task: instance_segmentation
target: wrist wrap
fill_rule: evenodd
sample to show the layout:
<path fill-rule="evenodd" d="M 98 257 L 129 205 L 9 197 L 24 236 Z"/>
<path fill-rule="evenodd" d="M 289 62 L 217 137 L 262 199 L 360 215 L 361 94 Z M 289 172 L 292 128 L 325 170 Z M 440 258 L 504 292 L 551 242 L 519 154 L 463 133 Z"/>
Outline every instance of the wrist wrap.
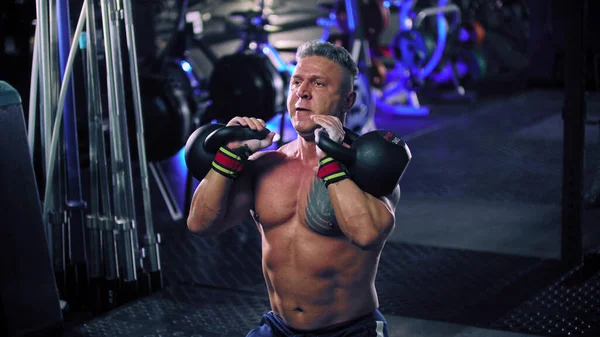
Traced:
<path fill-rule="evenodd" d="M 331 157 L 327 156 L 320 160 L 319 164 L 319 168 L 317 172 L 317 176 L 323 180 L 326 187 L 333 183 L 349 178 L 349 174 L 347 170 L 343 164 L 336 160 Z"/>
<path fill-rule="evenodd" d="M 231 149 L 225 146 L 219 148 L 212 163 L 212 167 L 215 171 L 224 176 L 231 179 L 237 178 L 243 169 L 244 165 L 251 153 L 247 145 L 244 145 L 236 149 Z"/>

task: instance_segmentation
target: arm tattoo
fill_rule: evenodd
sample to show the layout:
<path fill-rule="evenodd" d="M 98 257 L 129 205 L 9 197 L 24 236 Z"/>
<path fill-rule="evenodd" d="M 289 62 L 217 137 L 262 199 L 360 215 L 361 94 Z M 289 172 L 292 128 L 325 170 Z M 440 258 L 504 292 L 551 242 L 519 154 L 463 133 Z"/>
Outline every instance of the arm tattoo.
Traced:
<path fill-rule="evenodd" d="M 317 233 L 326 236 L 338 236 L 343 234 L 339 227 L 328 193 L 327 189 L 323 181 L 315 175 L 313 182 L 307 197 L 306 219 L 306 223 L 308 227 Z"/>

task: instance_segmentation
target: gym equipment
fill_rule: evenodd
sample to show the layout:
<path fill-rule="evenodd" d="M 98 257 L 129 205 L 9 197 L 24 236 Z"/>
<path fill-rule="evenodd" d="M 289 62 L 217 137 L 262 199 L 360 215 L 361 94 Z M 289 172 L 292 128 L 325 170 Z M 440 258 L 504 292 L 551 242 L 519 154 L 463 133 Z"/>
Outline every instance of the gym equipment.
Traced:
<path fill-rule="evenodd" d="M 364 0 L 350 6 L 346 1 L 337 1 L 332 15 L 335 19 L 342 36 L 354 34 L 348 21 L 349 18 L 347 8 L 354 8 L 359 14 L 350 13 L 352 15 L 357 16 L 360 20 L 362 29 L 362 37 L 368 41 L 369 45 L 370 62 L 366 73 L 370 82 L 370 85 L 378 89 L 382 88 L 386 80 L 387 68 L 377 57 L 381 56 L 378 51 L 379 47 L 379 38 L 383 32 L 387 29 L 390 21 L 390 15 L 389 6 L 382 0 Z M 350 49 L 349 45 L 343 44 L 346 48 Z M 335 40 L 339 40 L 338 36 Z M 347 38 L 341 38 L 347 40 Z"/>
<path fill-rule="evenodd" d="M 556 2 L 551 2 L 546 6 L 536 2 L 504 0 L 490 2 L 481 0 L 459 1 L 466 22 L 479 22 L 484 30 L 485 40 L 479 45 L 473 46 L 458 42 L 465 49 L 474 47 L 486 60 L 486 79 L 488 89 L 500 88 L 503 92 L 508 88 L 521 88 L 526 79 L 532 80 L 532 76 L 537 80 L 545 76 L 555 73 L 553 69 L 560 69 L 561 65 L 553 61 L 558 59 L 553 51 L 563 42 L 554 41 L 560 35 L 563 28 L 553 27 L 551 12 L 557 11 Z M 459 41 L 464 33 L 461 28 L 459 32 Z M 538 76 L 545 67 L 542 77 Z M 538 6 L 532 10 L 530 6 Z"/>
<path fill-rule="evenodd" d="M 140 71 L 140 90 L 142 94 L 142 110 L 144 114 L 145 137 L 149 171 L 155 182 L 173 221 L 181 220 L 184 215 L 172 187 L 167 180 L 160 161 L 169 159 L 181 152 L 187 139 L 198 126 L 208 123 L 211 117 L 205 109 L 209 102 L 207 79 L 199 69 L 199 64 L 189 56 L 189 48 L 190 44 L 203 45 L 194 38 L 194 30 L 198 25 L 198 21 L 190 20 L 187 0 L 176 3 L 172 1 L 166 0 L 165 6 L 169 7 L 169 11 L 163 10 L 157 15 L 152 4 L 138 4 L 138 18 L 144 18 L 144 9 L 148 7 L 160 32 L 156 33 L 160 47 L 156 58 L 147 56 Z M 135 121 L 130 113 L 130 134 L 135 135 Z M 151 43 L 150 52 L 156 51 L 155 45 Z M 144 32 L 146 27 L 137 30 Z M 133 110 L 131 103 L 128 110 Z M 130 142 L 136 141 L 131 137 Z"/>
<path fill-rule="evenodd" d="M 287 88 L 291 72 L 287 64 L 282 60 L 277 51 L 269 42 L 266 27 L 269 23 L 268 18 L 265 14 L 265 4 L 263 0 L 256 11 L 234 12 L 230 16 L 244 19 L 240 32 L 242 42 L 237 52 L 221 57 L 216 63 L 210 76 L 209 89 L 212 103 L 208 108 L 215 120 L 220 123 L 225 123 L 236 116 L 242 115 L 255 117 L 268 121 L 278 114 L 285 114 L 287 110 L 286 103 Z"/>
<path fill-rule="evenodd" d="M 5 159 L 0 167 L 0 211 L 2 222 L 0 226 L 0 295 L 0 330 L 3 336 L 57 336 L 61 334 L 63 320 L 58 296 L 57 285 L 51 262 L 47 240 L 42 219 L 42 212 L 32 160 L 29 153 L 24 116 L 21 104 L 21 97 L 15 89 L 4 81 L 0 81 L 0 152 Z"/>
<path fill-rule="evenodd" d="M 65 205 L 66 216 L 67 221 L 63 222 L 63 247 L 62 247 L 65 271 L 64 276 L 64 287 L 63 292 L 67 295 L 66 299 L 73 310 L 87 305 L 87 282 L 81 282 L 88 279 L 86 266 L 87 259 L 84 223 L 84 212 L 86 205 L 82 195 L 80 164 L 76 117 L 76 104 L 73 89 L 73 78 L 65 78 L 65 70 L 69 54 L 71 26 L 70 21 L 69 5 L 67 0 L 58 0 L 56 5 L 60 80 L 64 82 L 68 81 L 63 116 L 63 134 L 65 146 L 64 151 L 64 170 L 66 170 L 66 181 L 64 193 L 67 199 Z"/>
<path fill-rule="evenodd" d="M 359 13 L 364 37 L 373 42 L 383 33 L 389 24 L 390 16 L 389 8 L 385 6 L 383 0 L 369 0 L 365 1 L 360 1 L 357 8 Z M 335 5 L 335 15 L 338 26 L 343 33 L 348 34 L 352 34 L 352 28 L 350 28 L 349 18 L 347 8 L 350 8 L 345 1 L 338 1 Z"/>
<path fill-rule="evenodd" d="M 140 74 L 140 90 L 143 94 L 141 103 L 144 113 L 145 141 L 147 145 L 147 159 L 151 162 L 156 162 L 170 158 L 182 149 L 188 137 L 197 127 L 201 121 L 206 122 L 197 107 L 198 102 L 195 94 L 196 86 L 199 81 L 193 71 L 189 62 L 185 59 L 167 55 L 154 72 L 154 69 L 145 69 Z M 134 115 L 129 114 L 129 125 L 134 126 Z M 135 135 L 135 129 L 131 127 L 131 134 Z M 128 97 L 133 93 L 128 89 Z M 131 141 L 135 141 L 132 136 Z"/>
<path fill-rule="evenodd" d="M 232 118 L 239 115 L 245 115 L 260 118 L 268 122 L 275 120 L 279 117 L 279 133 L 274 137 L 278 146 L 283 146 L 285 125 L 288 120 L 286 103 L 289 80 L 294 66 L 286 64 L 268 39 L 268 18 L 265 14 L 265 1 L 260 1 L 258 9 L 249 11 L 231 13 L 230 18 L 241 18 L 243 22 L 238 28 L 237 35 L 243 40 L 237 51 L 229 55 L 218 58 L 207 45 L 199 39 L 191 39 L 194 46 L 201 50 L 209 62 L 214 64 L 209 76 L 207 88 L 208 94 L 202 126 L 210 120 L 224 125 Z M 186 180 L 185 203 L 186 207 L 185 214 L 189 213 L 194 183 L 192 173 L 188 170 Z M 198 12 L 190 12 L 187 19 L 196 29 L 195 34 L 202 34 L 202 15 Z"/>
<path fill-rule="evenodd" d="M 355 20 L 348 21 L 348 17 L 347 8 L 355 7 L 359 14 L 351 12 L 365 24 L 361 24 L 361 35 L 368 43 L 368 52 L 369 56 L 368 60 L 364 60 L 368 64 L 365 72 L 371 86 L 378 89 L 382 88 L 386 81 L 387 69 L 383 63 L 378 59 L 379 37 L 387 27 L 389 23 L 390 14 L 388 6 L 383 5 L 386 2 L 379 0 L 373 0 L 361 1 L 357 4 L 348 4 L 348 0 L 339 0 L 330 4 L 321 4 L 320 7 L 329 11 L 329 17 L 325 18 L 319 18 L 316 23 L 320 26 L 324 28 L 320 40 L 323 41 L 328 41 L 334 44 L 342 46 L 350 50 L 356 24 Z M 339 33 L 331 33 L 331 27 L 338 27 Z"/>
<path fill-rule="evenodd" d="M 374 116 L 375 112 L 375 103 L 373 94 L 366 75 L 361 73 L 360 73 L 355 81 L 354 88 L 357 94 L 356 100 L 354 104 L 346 114 L 346 118 L 344 124 L 346 127 L 356 133 L 361 134 L 374 130 L 375 128 Z"/>
<path fill-rule="evenodd" d="M 457 53 L 452 61 L 447 61 L 443 67 L 439 67 L 438 70 L 430 75 L 430 79 L 437 84 L 456 81 L 458 79 L 462 79 L 469 78 L 474 81 L 478 81 L 484 77 L 485 77 L 487 70 L 487 62 L 480 51 L 476 49 L 460 49 Z"/>
<path fill-rule="evenodd" d="M 461 24 L 458 33 L 458 39 L 460 42 L 469 46 L 473 46 L 480 45 L 484 41 L 485 37 L 485 30 L 479 22 L 475 21 L 469 21 Z"/>
<path fill-rule="evenodd" d="M 339 0 L 334 3 L 319 5 L 329 11 L 329 16 L 325 18 L 319 18 L 316 23 L 324 29 L 319 40 L 342 46 L 350 52 L 359 69 L 359 75 L 355 83 L 355 90 L 357 94 L 357 100 L 351 110 L 347 113 L 345 125 L 355 132 L 361 134 L 375 129 L 374 116 L 375 112 L 374 89 L 382 87 L 386 80 L 387 70 L 383 64 L 374 58 L 375 54 L 373 50 L 378 44 L 378 37 L 387 26 L 389 19 L 389 9 L 383 5 L 383 1 L 373 0 L 366 1 L 346 0 Z M 336 26 L 342 34 L 331 34 L 331 29 Z"/>
<path fill-rule="evenodd" d="M 286 111 L 286 101 L 285 88 L 287 84 L 279 72 L 265 55 L 252 51 L 241 51 L 234 54 L 223 56 L 217 63 L 210 78 L 210 93 L 212 100 L 211 110 L 218 122 L 225 122 L 236 116 L 251 116 L 268 121 L 277 114 Z"/>
<path fill-rule="evenodd" d="M 387 80 L 387 68 L 381 60 L 373 58 L 372 60 L 372 64 L 368 71 L 368 76 L 370 80 L 371 85 L 377 89 L 381 89 L 385 84 Z"/>
<path fill-rule="evenodd" d="M 389 114 L 426 116 L 430 113 L 429 109 L 420 105 L 417 92 L 425 83 L 428 76 L 433 73 L 442 59 L 447 41 L 448 33 L 457 29 L 461 21 L 460 9 L 455 4 L 450 4 L 448 0 L 438 0 L 437 6 L 422 9 L 418 12 L 414 11 L 416 0 L 411 0 L 393 1 L 394 5 L 399 7 L 399 30 L 396 34 L 390 47 L 398 61 L 394 69 L 388 72 L 388 85 L 384 88 L 381 96 L 377 100 L 377 107 Z M 421 27 L 425 19 L 433 16 L 436 18 L 436 35 L 435 40 Z M 447 16 L 452 16 L 451 22 L 448 21 Z"/>
<path fill-rule="evenodd" d="M 199 128 L 189 137 L 185 147 L 185 160 L 190 173 L 198 180 L 202 180 L 211 169 L 211 165 L 219 148 L 228 142 L 233 141 L 256 139 L 264 139 L 270 132 L 267 128 L 260 131 L 255 131 L 249 128 L 240 126 L 233 126 L 227 127 L 222 124 L 215 123 L 206 125 Z"/>
<path fill-rule="evenodd" d="M 171 158 L 183 148 L 187 139 L 201 122 L 207 122 L 201 107 L 204 97 L 200 86 L 204 84 L 195 64 L 188 54 L 189 47 L 193 40 L 192 25 L 186 21 L 188 0 L 179 1 L 163 0 L 158 13 L 155 3 L 136 3 L 134 15 L 135 20 L 146 20 L 146 16 L 151 16 L 152 29 L 137 26 L 136 32 L 151 42 L 143 41 L 136 46 L 143 51 L 139 72 L 142 110 L 144 114 L 144 122 L 147 159 L 153 163 Z M 135 124 L 134 115 L 130 114 L 129 122 L 131 134 L 135 135 Z M 134 110 L 133 103 L 129 100 L 128 110 Z M 129 89 L 127 97 L 134 97 L 133 92 Z M 134 143 L 135 139 L 131 137 L 130 141 Z"/>
<path fill-rule="evenodd" d="M 418 31 L 402 31 L 395 34 L 391 46 L 392 54 L 396 60 L 400 61 L 404 67 L 413 68 L 422 68 L 426 65 L 428 60 L 432 57 L 436 47 L 435 37 L 427 31 Z"/>
<path fill-rule="evenodd" d="M 344 163 L 353 181 L 364 191 L 378 197 L 391 194 L 400 181 L 412 157 L 409 147 L 401 138 L 389 131 L 383 130 L 375 130 L 362 135 L 352 141 L 349 148 L 330 139 L 325 129 L 319 131 L 318 146 L 328 155 Z"/>
<path fill-rule="evenodd" d="M 138 65 L 130 0 L 120 1 L 107 0 L 100 2 L 104 59 L 106 63 L 106 90 L 108 106 L 109 138 L 110 151 L 106 149 L 103 119 L 103 104 L 98 66 L 95 5 L 92 0 L 84 0 L 81 11 L 63 70 L 62 81 L 58 80 L 58 68 L 51 37 L 54 17 L 52 4 L 46 0 L 37 0 L 37 21 L 32 78 L 32 102 L 29 115 L 29 131 L 31 148 L 35 144 L 38 78 L 40 82 L 40 125 L 43 171 L 45 177 L 44 206 L 43 213 L 54 269 L 63 276 L 68 255 L 64 255 L 75 246 L 89 244 L 86 252 L 90 258 L 85 267 L 89 275 L 77 281 L 90 286 L 89 293 L 90 303 L 95 310 L 104 311 L 162 287 L 162 278 L 158 248 L 160 236 L 155 233 L 152 218 L 148 172 L 148 162 L 146 154 Z M 78 45 L 84 57 L 83 67 L 88 116 L 90 167 L 90 202 L 86 212 L 85 237 L 75 237 L 64 234 L 75 216 L 66 203 L 63 189 L 64 167 L 69 163 L 62 154 L 62 148 L 72 146 L 75 139 L 68 136 L 66 123 L 68 119 L 64 109 Z M 143 202 L 143 222 L 139 221 L 135 208 L 127 109 L 123 71 L 123 46 L 127 46 L 128 69 L 132 94 L 139 169 Z M 69 305 L 73 297 L 72 288 L 58 285 Z M 143 234 L 138 234 L 138 226 L 143 223 Z M 125 37 L 126 45 L 121 42 L 122 33 Z M 65 236 L 80 242 L 64 240 Z M 108 151 L 110 160 L 105 157 Z"/>

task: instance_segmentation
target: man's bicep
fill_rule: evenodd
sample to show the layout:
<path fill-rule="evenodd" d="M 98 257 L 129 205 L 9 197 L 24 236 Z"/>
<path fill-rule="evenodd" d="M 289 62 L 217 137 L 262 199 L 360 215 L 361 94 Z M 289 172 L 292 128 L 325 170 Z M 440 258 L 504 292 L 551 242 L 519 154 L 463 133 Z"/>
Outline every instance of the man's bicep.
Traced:
<path fill-rule="evenodd" d="M 392 192 L 392 193 L 377 198 L 371 195 L 372 198 L 376 200 L 376 201 L 380 206 L 384 206 L 391 214 L 395 214 L 395 209 L 398 203 L 400 198 L 400 194 L 401 194 L 399 185 L 397 185 Z"/>
<path fill-rule="evenodd" d="M 394 211 L 400 199 L 401 195 L 401 190 L 399 185 L 397 185 L 394 189 L 392 193 L 386 198 L 390 205 L 392 211 Z"/>
<path fill-rule="evenodd" d="M 242 174 L 233 186 L 229 197 L 226 217 L 224 220 L 229 227 L 241 223 L 248 214 L 250 209 L 253 208 L 254 200 L 254 193 L 253 180 L 251 174 Z"/>

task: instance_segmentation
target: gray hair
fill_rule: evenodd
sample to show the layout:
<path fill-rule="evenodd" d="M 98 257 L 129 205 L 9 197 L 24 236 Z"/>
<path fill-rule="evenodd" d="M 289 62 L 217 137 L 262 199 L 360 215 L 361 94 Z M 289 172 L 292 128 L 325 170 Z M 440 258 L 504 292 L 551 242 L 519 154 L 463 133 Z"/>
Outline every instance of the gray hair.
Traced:
<path fill-rule="evenodd" d="M 343 47 L 335 45 L 329 42 L 324 42 L 316 40 L 306 42 L 299 46 L 296 53 L 296 59 L 297 61 L 310 56 L 321 56 L 333 61 L 341 66 L 351 74 L 352 84 L 358 75 L 358 68 L 350 53 Z"/>

